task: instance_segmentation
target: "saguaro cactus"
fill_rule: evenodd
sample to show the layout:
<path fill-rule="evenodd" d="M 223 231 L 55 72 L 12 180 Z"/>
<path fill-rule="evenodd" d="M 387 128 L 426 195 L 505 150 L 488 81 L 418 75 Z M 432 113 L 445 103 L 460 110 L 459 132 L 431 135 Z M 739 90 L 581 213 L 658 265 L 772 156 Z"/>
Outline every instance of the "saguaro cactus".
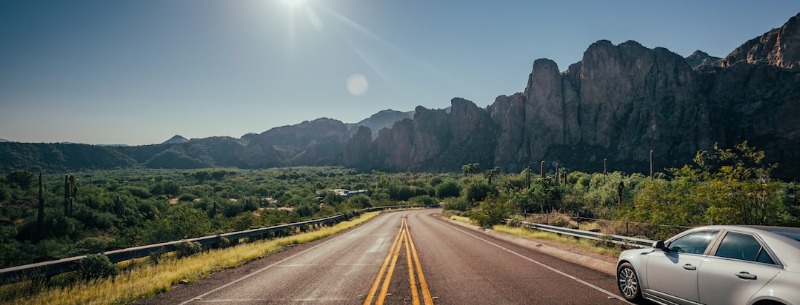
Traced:
<path fill-rule="evenodd" d="M 560 182 L 559 164 L 557 161 L 555 164 L 555 169 L 554 173 L 556 184 L 557 186 Z"/>
<path fill-rule="evenodd" d="M 69 175 L 65 175 L 64 186 L 64 214 L 65 216 L 69 216 L 69 202 L 70 198 Z"/>
<path fill-rule="evenodd" d="M 40 170 L 39 174 L 39 178 L 38 182 L 39 182 L 38 205 L 37 225 L 37 229 L 41 232 L 44 221 L 44 204 L 43 193 L 42 174 Z"/>
<path fill-rule="evenodd" d="M 527 166 L 525 170 L 524 169 L 525 175 L 526 188 L 530 187 L 531 181 L 531 170 L 530 166 Z"/>
<path fill-rule="evenodd" d="M 73 211 L 73 204 L 76 198 L 77 194 L 77 178 L 71 175 L 65 175 L 64 194 L 64 212 L 65 216 L 71 216 Z"/>
<path fill-rule="evenodd" d="M 544 173 L 545 167 L 545 161 L 541 161 L 540 166 L 540 174 L 542 179 L 546 178 L 545 177 L 545 171 Z"/>

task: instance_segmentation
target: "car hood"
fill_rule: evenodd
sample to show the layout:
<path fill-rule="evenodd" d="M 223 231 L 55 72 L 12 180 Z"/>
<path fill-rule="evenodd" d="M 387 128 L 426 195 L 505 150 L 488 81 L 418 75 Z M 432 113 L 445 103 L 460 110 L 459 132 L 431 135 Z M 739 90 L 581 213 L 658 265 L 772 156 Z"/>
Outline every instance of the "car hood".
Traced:
<path fill-rule="evenodd" d="M 643 248 L 641 249 L 636 249 L 626 250 L 621 252 L 619 257 L 622 258 L 628 258 L 650 253 L 654 251 L 656 249 L 652 248 Z"/>

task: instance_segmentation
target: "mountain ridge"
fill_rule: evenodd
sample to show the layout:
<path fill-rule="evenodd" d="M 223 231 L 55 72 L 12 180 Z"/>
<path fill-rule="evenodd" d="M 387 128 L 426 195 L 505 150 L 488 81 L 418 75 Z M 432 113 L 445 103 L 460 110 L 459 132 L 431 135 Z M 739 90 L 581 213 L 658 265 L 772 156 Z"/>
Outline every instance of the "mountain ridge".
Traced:
<path fill-rule="evenodd" d="M 176 135 L 161 143 L 162 144 L 177 144 L 184 143 L 189 141 L 190 140 L 180 135 Z"/>
<path fill-rule="evenodd" d="M 482 108 L 463 98 L 453 98 L 449 109 L 428 109 L 419 105 L 413 112 L 382 111 L 358 123 L 349 124 L 326 118 L 273 128 L 258 134 L 245 134 L 242 138 L 216 137 L 133 147 L 106 147 L 94 151 L 82 145 L 0 143 L 1 170 L 47 167 L 53 170 L 139 167 L 174 168 L 229 167 L 252 168 L 311 165 L 349 166 L 366 170 L 403 171 L 458 171 L 463 164 L 474 163 L 513 172 L 542 162 L 559 163 L 571 170 L 600 171 L 604 159 L 610 162 L 611 170 L 645 172 L 651 149 L 656 157 L 657 169 L 689 164 L 696 151 L 711 148 L 716 142 L 725 148 L 746 140 L 767 153 L 767 161 L 780 163 L 777 176 L 793 177 L 800 174 L 800 76 L 800 24 L 797 14 L 783 26 L 744 43 L 722 59 L 698 51 L 685 58 L 665 48 L 648 48 L 635 41 L 626 41 L 616 45 L 607 40 L 599 40 L 588 47 L 580 60 L 562 72 L 554 61 L 547 59 L 534 60 L 524 92 L 497 96 L 492 105 Z M 81 154 L 105 161 L 95 164 L 78 160 Z"/>

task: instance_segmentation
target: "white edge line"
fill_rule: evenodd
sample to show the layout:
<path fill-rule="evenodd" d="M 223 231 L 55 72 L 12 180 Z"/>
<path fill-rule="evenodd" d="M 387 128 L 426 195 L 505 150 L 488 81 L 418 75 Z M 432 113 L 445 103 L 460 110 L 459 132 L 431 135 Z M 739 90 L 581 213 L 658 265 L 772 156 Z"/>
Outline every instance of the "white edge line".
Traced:
<path fill-rule="evenodd" d="M 563 276 L 578 282 L 584 285 L 594 289 L 616 299 L 631 305 L 636 305 L 621 298 L 615 294 L 608 291 L 604 289 L 592 284 L 545 264 L 535 260 L 509 249 L 488 240 L 482 238 L 471 233 L 444 222 L 452 228 L 470 236 L 499 248 L 522 258 Z"/>
<path fill-rule="evenodd" d="M 334 234 L 332 238 L 319 244 L 278 261 L 255 271 L 239 278 L 224 285 L 218 287 L 202 294 L 196 296 L 190 299 L 178 304 L 179 305 L 185 305 L 194 301 L 200 300 L 204 297 L 208 295 L 230 286 L 248 278 L 271 268 L 279 264 L 312 250 L 324 245 L 337 239 L 347 235 L 351 234 L 357 230 L 352 230 L 344 234 L 338 235 Z"/>

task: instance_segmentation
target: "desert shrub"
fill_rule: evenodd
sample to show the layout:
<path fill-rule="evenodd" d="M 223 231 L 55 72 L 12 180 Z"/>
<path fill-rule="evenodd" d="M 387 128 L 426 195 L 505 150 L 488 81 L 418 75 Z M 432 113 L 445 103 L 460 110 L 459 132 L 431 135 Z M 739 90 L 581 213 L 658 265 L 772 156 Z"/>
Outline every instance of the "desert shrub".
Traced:
<path fill-rule="evenodd" d="M 188 241 L 184 241 L 179 243 L 175 246 L 176 250 L 177 257 L 180 258 L 187 257 L 202 251 L 202 245 L 197 242 Z"/>
<path fill-rule="evenodd" d="M 150 191 L 144 187 L 130 186 L 131 187 L 127 187 L 128 192 L 132 195 L 142 199 L 147 199 L 151 197 L 152 197 L 152 195 Z"/>
<path fill-rule="evenodd" d="M 147 241 L 151 243 L 183 239 L 202 236 L 208 233 L 211 229 L 211 222 L 207 215 L 203 212 L 187 206 L 176 206 L 167 217 L 159 217 L 150 224 L 146 232 Z"/>
<path fill-rule="evenodd" d="M 440 198 L 456 197 L 460 196 L 461 189 L 455 181 L 451 180 L 448 180 L 441 183 L 436 186 L 436 196 Z"/>
<path fill-rule="evenodd" d="M 102 254 L 91 254 L 78 261 L 78 273 L 80 278 L 87 280 L 95 279 L 112 276 L 116 276 L 119 272 L 119 268 L 107 258 L 109 257 Z"/>
<path fill-rule="evenodd" d="M 372 206 L 372 204 L 369 197 L 364 195 L 357 195 L 347 200 L 351 205 L 354 208 L 360 209 L 367 208 Z"/>
<path fill-rule="evenodd" d="M 223 214 L 227 217 L 233 217 L 244 211 L 244 206 L 242 203 L 236 202 L 231 201 L 224 204 L 223 210 Z"/>
<path fill-rule="evenodd" d="M 77 210 L 74 217 L 76 219 L 88 227 L 95 228 L 104 229 L 108 229 L 114 226 L 114 224 L 118 221 L 117 217 L 113 214 L 106 212 L 101 211 L 94 209 L 77 205 Z"/>
<path fill-rule="evenodd" d="M 469 184 L 466 188 L 465 193 L 466 199 L 472 202 L 479 202 L 484 200 L 487 196 L 492 195 L 496 195 L 498 194 L 497 190 L 484 181 Z"/>
<path fill-rule="evenodd" d="M 319 209 L 318 205 L 316 205 L 309 203 L 302 203 L 294 208 L 293 212 L 296 216 L 301 217 L 309 217 L 315 215 L 313 214 L 320 210 Z"/>
<path fill-rule="evenodd" d="M 89 237 L 75 243 L 67 254 L 67 256 L 74 256 L 91 253 L 98 253 L 103 252 L 108 245 L 111 240 L 110 238 L 102 237 Z"/>
<path fill-rule="evenodd" d="M 508 203 L 502 201 L 496 200 L 492 198 L 492 199 L 482 202 L 478 207 L 473 209 L 470 214 L 470 218 L 476 222 L 480 227 L 489 228 L 494 225 L 502 223 L 504 218 L 508 218 L 511 212 L 511 209 Z"/>
<path fill-rule="evenodd" d="M 156 264 L 156 265 L 160 263 L 163 257 L 164 257 L 165 251 L 163 247 L 162 247 L 155 251 L 151 252 L 148 256 L 149 259 L 151 263 Z"/>
<path fill-rule="evenodd" d="M 460 197 L 450 197 L 444 199 L 444 203 L 443 208 L 445 210 L 459 211 L 463 212 L 467 211 L 471 208 L 472 204 L 464 198 Z"/>
<path fill-rule="evenodd" d="M 219 239 L 219 243 L 218 241 L 217 247 L 221 248 L 225 248 L 230 246 L 231 245 L 231 241 L 227 238 L 223 236 L 220 236 Z"/>
<path fill-rule="evenodd" d="M 398 186 L 393 184 L 389 187 L 388 194 L 391 199 L 398 201 L 405 201 L 409 199 L 414 196 L 414 191 L 409 186 L 405 185 Z"/>
<path fill-rule="evenodd" d="M 194 201 L 197 197 L 195 195 L 191 194 L 183 194 L 179 197 L 179 201 L 184 202 L 190 202 Z"/>
<path fill-rule="evenodd" d="M 411 200 L 414 204 L 426 206 L 433 206 L 437 205 L 437 201 L 432 198 L 429 196 L 425 195 L 423 196 L 419 196 L 411 198 Z"/>

